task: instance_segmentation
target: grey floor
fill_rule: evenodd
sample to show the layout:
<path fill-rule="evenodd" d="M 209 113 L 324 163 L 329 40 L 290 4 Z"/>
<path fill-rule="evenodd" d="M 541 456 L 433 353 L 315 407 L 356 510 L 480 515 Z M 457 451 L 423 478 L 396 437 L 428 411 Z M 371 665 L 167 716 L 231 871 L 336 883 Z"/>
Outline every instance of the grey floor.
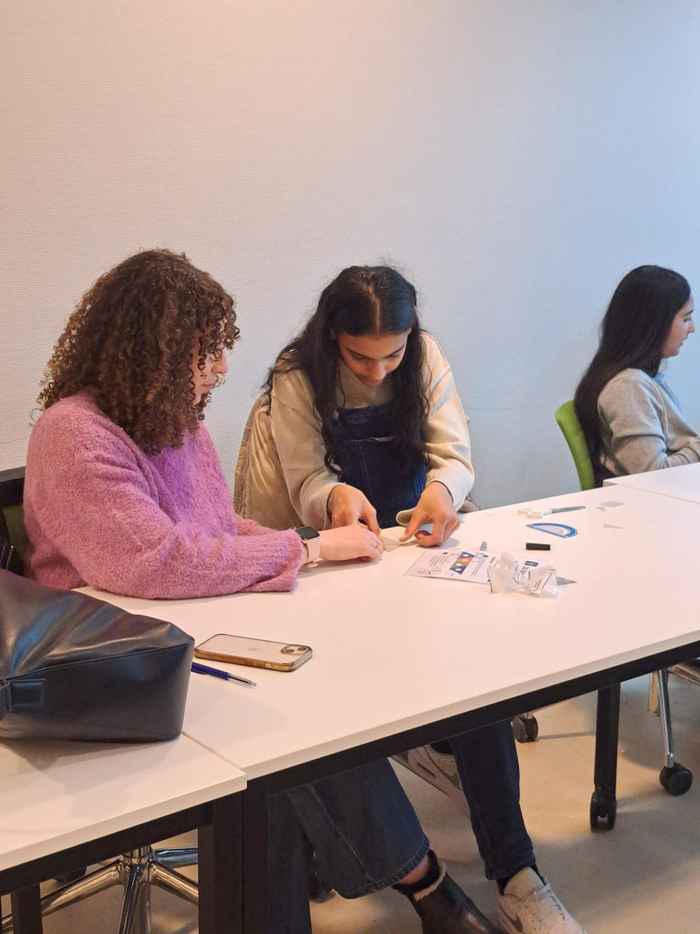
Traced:
<path fill-rule="evenodd" d="M 700 909 L 697 884 L 700 867 L 700 689 L 672 680 L 672 700 L 679 758 L 698 775 L 699 788 L 675 799 L 661 789 L 657 776 L 663 758 L 658 720 L 646 712 L 646 679 L 640 679 L 624 687 L 618 790 L 619 799 L 618 822 L 614 832 L 592 835 L 587 826 L 592 773 L 594 698 L 586 697 L 539 712 L 540 738 L 536 744 L 519 747 L 522 775 L 522 801 L 529 829 L 535 841 L 539 866 L 590 934 L 644 934 L 661 931 L 700 932 Z M 472 834 L 454 803 L 399 767 L 398 772 L 412 799 L 436 851 L 447 861 L 451 873 L 486 911 L 494 910 L 494 885 L 485 881 Z M 401 897 L 391 891 L 352 902 L 337 898 L 313 908 L 314 934 L 409 934 L 421 931 L 413 911 Z M 46 934 L 73 934 L 115 931 L 119 905 L 116 890 L 46 919 Z M 196 931 L 195 909 L 156 891 L 153 897 L 154 933 L 185 934 Z"/>

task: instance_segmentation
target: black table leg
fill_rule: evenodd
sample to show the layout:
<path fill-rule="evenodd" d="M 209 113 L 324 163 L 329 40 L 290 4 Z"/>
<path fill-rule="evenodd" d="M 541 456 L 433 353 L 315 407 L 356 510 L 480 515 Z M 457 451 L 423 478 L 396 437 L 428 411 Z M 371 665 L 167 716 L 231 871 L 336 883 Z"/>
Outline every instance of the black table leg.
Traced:
<path fill-rule="evenodd" d="M 12 893 L 11 901 L 14 929 L 14 934 L 42 934 L 42 921 L 39 884 L 22 888 Z"/>
<path fill-rule="evenodd" d="M 616 817 L 616 787 L 620 699 L 621 685 L 617 683 L 598 690 L 594 784 L 595 788 L 590 804 L 590 821 L 592 830 L 610 830 L 614 828 Z"/>
<path fill-rule="evenodd" d="M 198 829 L 199 926 L 199 934 L 243 934 L 242 905 L 243 850 L 242 792 L 216 800 L 212 804 L 212 823 Z"/>
<path fill-rule="evenodd" d="M 243 802 L 243 831 L 245 843 L 243 858 L 243 931 L 247 934 L 268 934 L 268 840 L 269 836 L 268 819 L 268 794 L 264 781 L 260 779 L 250 783 L 242 794 Z"/>

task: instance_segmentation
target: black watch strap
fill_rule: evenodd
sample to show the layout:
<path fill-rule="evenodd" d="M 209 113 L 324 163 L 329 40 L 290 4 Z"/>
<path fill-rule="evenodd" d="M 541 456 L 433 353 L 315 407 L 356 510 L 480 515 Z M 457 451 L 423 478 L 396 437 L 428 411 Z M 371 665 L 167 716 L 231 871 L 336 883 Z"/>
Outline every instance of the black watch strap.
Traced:
<path fill-rule="evenodd" d="M 295 532 L 298 534 L 301 539 L 305 541 L 320 537 L 320 533 L 316 530 L 311 527 L 305 526 L 295 528 Z"/>

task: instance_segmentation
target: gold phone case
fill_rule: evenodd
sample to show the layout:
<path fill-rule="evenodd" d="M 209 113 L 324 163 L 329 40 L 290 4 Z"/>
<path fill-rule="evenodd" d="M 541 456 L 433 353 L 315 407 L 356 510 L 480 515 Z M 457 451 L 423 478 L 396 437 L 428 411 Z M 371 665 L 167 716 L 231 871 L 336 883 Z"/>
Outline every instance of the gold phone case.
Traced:
<path fill-rule="evenodd" d="M 194 649 L 194 655 L 199 658 L 264 669 L 284 672 L 288 672 L 296 670 L 312 658 L 313 652 L 309 646 L 292 643 L 275 642 L 271 640 L 256 639 L 252 638 L 248 641 L 273 646 L 281 647 L 282 652 L 287 647 L 292 647 L 296 650 L 304 650 L 303 654 L 296 654 L 287 661 L 274 661 L 270 659 L 263 659 L 245 655 L 227 653 L 219 651 L 211 651 L 206 649 L 206 644 L 217 638 L 226 638 L 226 634 L 216 634 Z M 230 637 L 234 638 L 248 638 L 246 637 Z"/>

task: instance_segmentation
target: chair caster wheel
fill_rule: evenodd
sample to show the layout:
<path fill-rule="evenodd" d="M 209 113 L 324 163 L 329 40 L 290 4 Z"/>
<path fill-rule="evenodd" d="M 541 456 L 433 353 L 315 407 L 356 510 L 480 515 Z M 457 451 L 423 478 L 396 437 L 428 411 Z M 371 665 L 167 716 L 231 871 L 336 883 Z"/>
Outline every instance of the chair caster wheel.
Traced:
<path fill-rule="evenodd" d="M 515 738 L 519 743 L 533 742 L 537 739 L 539 730 L 537 718 L 533 716 L 524 717 L 519 715 L 512 719 L 512 727 Z"/>
<path fill-rule="evenodd" d="M 590 807 L 590 823 L 592 831 L 601 830 L 611 830 L 615 827 L 617 802 L 615 798 L 600 791 L 595 791 L 592 796 Z"/>
<path fill-rule="evenodd" d="M 665 767 L 660 771 L 659 780 L 661 784 L 667 792 L 673 796 L 679 796 L 685 794 L 691 787 L 693 780 L 693 775 L 691 771 L 680 764 L 676 763 L 671 767 Z"/>

